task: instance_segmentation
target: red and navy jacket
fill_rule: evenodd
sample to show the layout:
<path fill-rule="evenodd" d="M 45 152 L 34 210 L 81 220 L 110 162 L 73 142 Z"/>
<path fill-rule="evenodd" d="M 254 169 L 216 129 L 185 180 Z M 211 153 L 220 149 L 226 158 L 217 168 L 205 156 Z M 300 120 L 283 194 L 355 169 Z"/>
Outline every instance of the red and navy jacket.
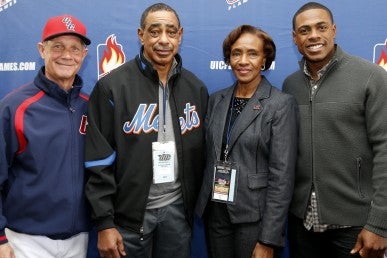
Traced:
<path fill-rule="evenodd" d="M 0 211 L 0 243 L 8 242 L 4 232 L 5 227 L 17 232 L 35 235 L 44 235 L 54 239 L 65 239 L 81 232 L 89 231 L 88 207 L 84 196 L 84 184 L 86 180 L 84 170 L 84 145 L 88 96 L 81 93 L 82 79 L 77 75 L 72 89 L 67 93 L 55 83 L 46 78 L 43 67 L 32 82 L 16 89 L 3 98 L 0 103 L 0 177 L 1 194 Z"/>

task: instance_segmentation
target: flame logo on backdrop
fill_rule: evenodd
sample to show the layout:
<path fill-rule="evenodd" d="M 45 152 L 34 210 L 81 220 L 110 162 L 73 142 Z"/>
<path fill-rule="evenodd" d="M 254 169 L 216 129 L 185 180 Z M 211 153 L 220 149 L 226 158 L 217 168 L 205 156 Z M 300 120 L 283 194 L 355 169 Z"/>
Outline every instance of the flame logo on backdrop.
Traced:
<path fill-rule="evenodd" d="M 379 43 L 374 46 L 373 62 L 379 65 L 385 69 L 387 72 L 387 38 L 385 42 L 386 43 Z"/>
<path fill-rule="evenodd" d="M 97 47 L 98 72 L 98 79 L 102 77 L 125 62 L 125 55 L 122 49 L 123 49 L 121 44 L 117 44 L 116 35 L 112 34 L 107 37 L 105 44 L 99 44 Z"/>

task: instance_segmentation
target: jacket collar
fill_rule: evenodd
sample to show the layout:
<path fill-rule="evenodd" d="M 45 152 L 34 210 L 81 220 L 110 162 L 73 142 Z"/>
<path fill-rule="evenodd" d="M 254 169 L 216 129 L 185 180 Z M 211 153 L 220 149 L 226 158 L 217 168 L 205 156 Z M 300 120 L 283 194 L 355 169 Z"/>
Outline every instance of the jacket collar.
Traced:
<path fill-rule="evenodd" d="M 82 78 L 78 75 L 76 75 L 73 84 L 73 88 L 68 92 L 65 91 L 61 88 L 54 82 L 48 79 L 45 75 L 45 67 L 43 66 L 39 71 L 37 75 L 34 80 L 34 84 L 41 90 L 43 91 L 48 95 L 66 104 L 73 99 L 78 97 L 79 94 L 83 85 L 83 82 Z"/>
<path fill-rule="evenodd" d="M 144 51 L 143 47 L 141 47 L 140 52 L 135 58 L 138 66 L 144 75 L 154 81 L 158 83 L 159 79 L 157 71 L 149 60 L 147 60 L 143 53 Z M 170 78 L 175 77 L 181 73 L 182 65 L 182 59 L 180 55 L 176 54 L 174 58 L 175 58 L 176 63 L 174 75 L 170 76 L 172 77 Z"/>
<path fill-rule="evenodd" d="M 328 70 L 337 63 L 341 61 L 345 57 L 345 53 L 341 48 L 341 47 L 336 44 L 335 45 L 335 52 L 330 63 L 326 69 L 327 70 Z M 303 57 L 299 62 L 300 70 L 303 71 L 304 71 L 304 67 L 306 64 L 306 59 Z"/>
<path fill-rule="evenodd" d="M 257 89 L 251 98 L 252 99 L 260 100 L 264 99 L 269 98 L 271 89 L 271 85 L 264 75 L 262 78 Z M 236 81 L 231 88 L 230 86 L 227 90 L 223 92 L 222 97 L 227 97 L 231 100 L 232 95 L 233 96 L 237 83 Z"/>
<path fill-rule="evenodd" d="M 253 95 L 244 108 L 244 110 L 239 114 L 238 119 L 233 129 L 230 140 L 229 145 L 229 151 L 231 152 L 234 145 L 239 137 L 258 115 L 263 111 L 264 107 L 262 100 L 269 98 L 271 94 L 272 87 L 268 80 L 263 76 L 257 89 Z M 225 124 L 231 100 L 234 94 L 235 88 L 237 83 L 233 83 L 235 84 L 222 93 L 222 97 L 214 112 L 215 114 L 219 114 L 219 119 L 216 119 L 217 123 L 219 123 L 216 128 L 223 128 Z M 216 144 L 215 149 L 217 156 L 222 155 L 221 150 L 221 144 Z M 222 141 L 223 134 L 219 133 L 216 142 L 221 143 Z"/>

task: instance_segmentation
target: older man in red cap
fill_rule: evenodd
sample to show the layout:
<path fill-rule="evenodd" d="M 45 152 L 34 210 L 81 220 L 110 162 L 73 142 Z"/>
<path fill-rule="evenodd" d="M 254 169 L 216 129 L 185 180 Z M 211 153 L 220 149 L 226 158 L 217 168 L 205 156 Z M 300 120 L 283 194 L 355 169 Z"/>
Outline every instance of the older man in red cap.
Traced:
<path fill-rule="evenodd" d="M 81 92 L 83 81 L 77 74 L 87 53 L 87 45 L 91 44 L 86 34 L 86 26 L 70 14 L 49 18 L 42 33 L 42 42 L 38 42 L 38 50 L 45 63 L 33 81 L 16 89 L 0 101 L 0 187 L 1 191 L 0 210 L 0 258 L 86 257 L 89 226 L 88 212 L 84 194 L 85 173 L 83 164 L 84 158 L 84 144 L 86 120 L 86 108 L 88 96 Z"/>

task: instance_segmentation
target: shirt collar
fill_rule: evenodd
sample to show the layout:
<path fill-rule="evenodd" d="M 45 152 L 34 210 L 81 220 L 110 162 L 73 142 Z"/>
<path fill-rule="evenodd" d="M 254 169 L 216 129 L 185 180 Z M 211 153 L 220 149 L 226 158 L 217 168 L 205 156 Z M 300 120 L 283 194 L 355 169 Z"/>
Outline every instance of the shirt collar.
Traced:
<path fill-rule="evenodd" d="M 318 76 L 316 81 L 318 81 L 323 75 L 326 71 L 328 67 L 331 63 L 333 59 L 331 59 L 328 63 L 317 72 L 317 76 Z M 304 62 L 303 69 L 304 74 L 306 74 L 311 80 L 312 78 L 312 77 L 308 69 L 307 62 Z"/>

